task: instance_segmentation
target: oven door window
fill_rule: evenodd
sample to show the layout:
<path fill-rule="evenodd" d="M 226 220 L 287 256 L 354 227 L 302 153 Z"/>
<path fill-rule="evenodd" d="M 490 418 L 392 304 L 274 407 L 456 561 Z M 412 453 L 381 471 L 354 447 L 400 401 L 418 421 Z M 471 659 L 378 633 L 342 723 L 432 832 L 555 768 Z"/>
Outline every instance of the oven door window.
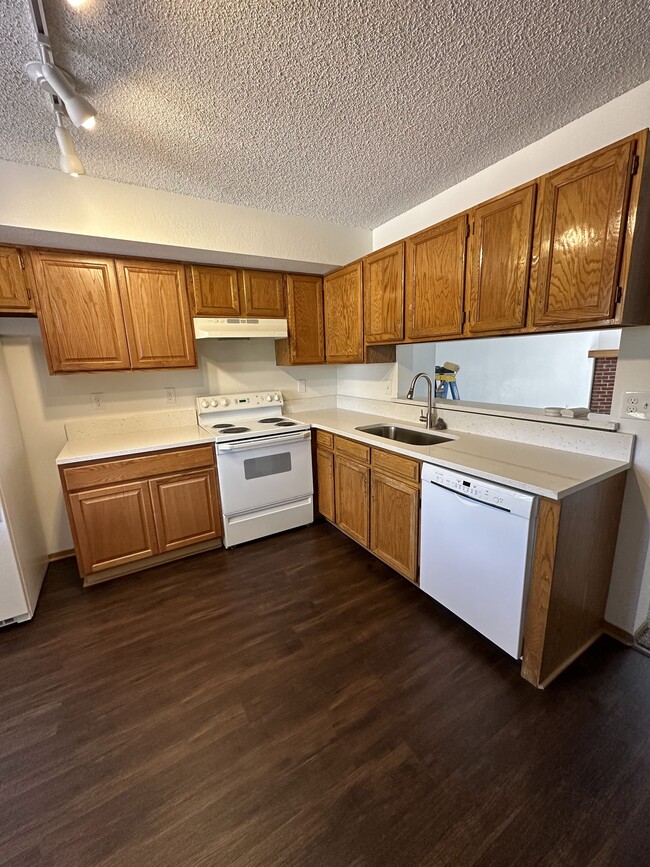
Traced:
<path fill-rule="evenodd" d="M 245 479 L 250 480 L 290 472 L 292 467 L 291 453 L 287 451 L 282 453 L 262 456 L 253 458 L 245 459 L 243 463 Z"/>

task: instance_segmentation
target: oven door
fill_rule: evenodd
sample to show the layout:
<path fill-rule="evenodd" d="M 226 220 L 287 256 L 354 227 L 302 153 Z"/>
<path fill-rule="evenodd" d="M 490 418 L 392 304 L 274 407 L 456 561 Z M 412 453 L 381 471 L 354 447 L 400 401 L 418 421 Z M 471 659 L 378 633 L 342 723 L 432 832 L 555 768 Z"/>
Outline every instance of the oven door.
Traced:
<path fill-rule="evenodd" d="M 217 462 L 223 514 L 228 516 L 311 496 L 313 492 L 313 482 L 311 460 L 311 435 L 309 430 L 298 433 L 217 445 Z"/>

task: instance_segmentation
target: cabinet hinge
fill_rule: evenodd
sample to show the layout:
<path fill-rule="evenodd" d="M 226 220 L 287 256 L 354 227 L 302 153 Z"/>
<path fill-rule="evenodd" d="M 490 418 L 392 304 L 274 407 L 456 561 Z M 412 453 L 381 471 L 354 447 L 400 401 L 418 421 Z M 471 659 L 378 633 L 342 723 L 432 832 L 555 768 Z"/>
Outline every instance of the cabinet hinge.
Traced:
<path fill-rule="evenodd" d="M 467 318 L 467 311 L 463 311 L 462 318 L 461 326 L 463 326 L 466 324 Z"/>
<path fill-rule="evenodd" d="M 615 303 L 618 304 L 621 302 L 623 293 L 623 287 L 619 285 L 617 288 L 616 295 Z"/>
<path fill-rule="evenodd" d="M 633 176 L 638 172 L 639 166 L 639 155 L 635 154 L 632 161 L 631 172 L 631 176 Z"/>
<path fill-rule="evenodd" d="M 27 294 L 28 300 L 32 300 L 32 295 L 31 291 L 28 286 L 27 289 Z"/>
<path fill-rule="evenodd" d="M 20 266 L 22 270 L 25 270 L 25 262 L 24 258 L 22 254 L 20 254 L 19 257 Z"/>

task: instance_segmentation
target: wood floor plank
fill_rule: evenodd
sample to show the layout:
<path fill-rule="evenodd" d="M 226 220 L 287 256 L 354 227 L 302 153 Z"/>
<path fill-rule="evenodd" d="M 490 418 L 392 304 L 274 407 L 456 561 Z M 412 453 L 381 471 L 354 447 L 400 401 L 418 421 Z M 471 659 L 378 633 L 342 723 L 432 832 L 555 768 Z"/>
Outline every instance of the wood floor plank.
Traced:
<path fill-rule="evenodd" d="M 640 864 L 650 845 L 646 816 L 650 798 L 642 783 L 650 774 L 650 660 L 604 637 L 546 691 L 536 691 L 520 678 L 518 664 L 331 526 L 320 524 L 228 551 L 218 550 L 83 590 L 73 560 L 51 564 L 36 617 L 31 623 L 0 630 L 0 864 L 39 867 L 165 865 L 274 865 L 391 865 Z"/>

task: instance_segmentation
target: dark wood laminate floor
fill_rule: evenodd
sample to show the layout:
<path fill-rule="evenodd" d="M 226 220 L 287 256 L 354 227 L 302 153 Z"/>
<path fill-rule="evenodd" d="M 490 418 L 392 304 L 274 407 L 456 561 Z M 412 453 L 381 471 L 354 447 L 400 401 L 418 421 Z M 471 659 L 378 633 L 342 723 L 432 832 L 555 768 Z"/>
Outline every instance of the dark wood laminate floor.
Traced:
<path fill-rule="evenodd" d="M 650 800 L 650 659 L 604 638 L 548 690 L 539 693 L 519 678 L 518 665 L 331 527 L 322 524 L 232 550 L 216 552 L 82 591 L 72 560 L 51 566 L 35 621 L 0 631 L 0 862 L 6 865 L 325 865 L 627 865 L 648 863 Z"/>

